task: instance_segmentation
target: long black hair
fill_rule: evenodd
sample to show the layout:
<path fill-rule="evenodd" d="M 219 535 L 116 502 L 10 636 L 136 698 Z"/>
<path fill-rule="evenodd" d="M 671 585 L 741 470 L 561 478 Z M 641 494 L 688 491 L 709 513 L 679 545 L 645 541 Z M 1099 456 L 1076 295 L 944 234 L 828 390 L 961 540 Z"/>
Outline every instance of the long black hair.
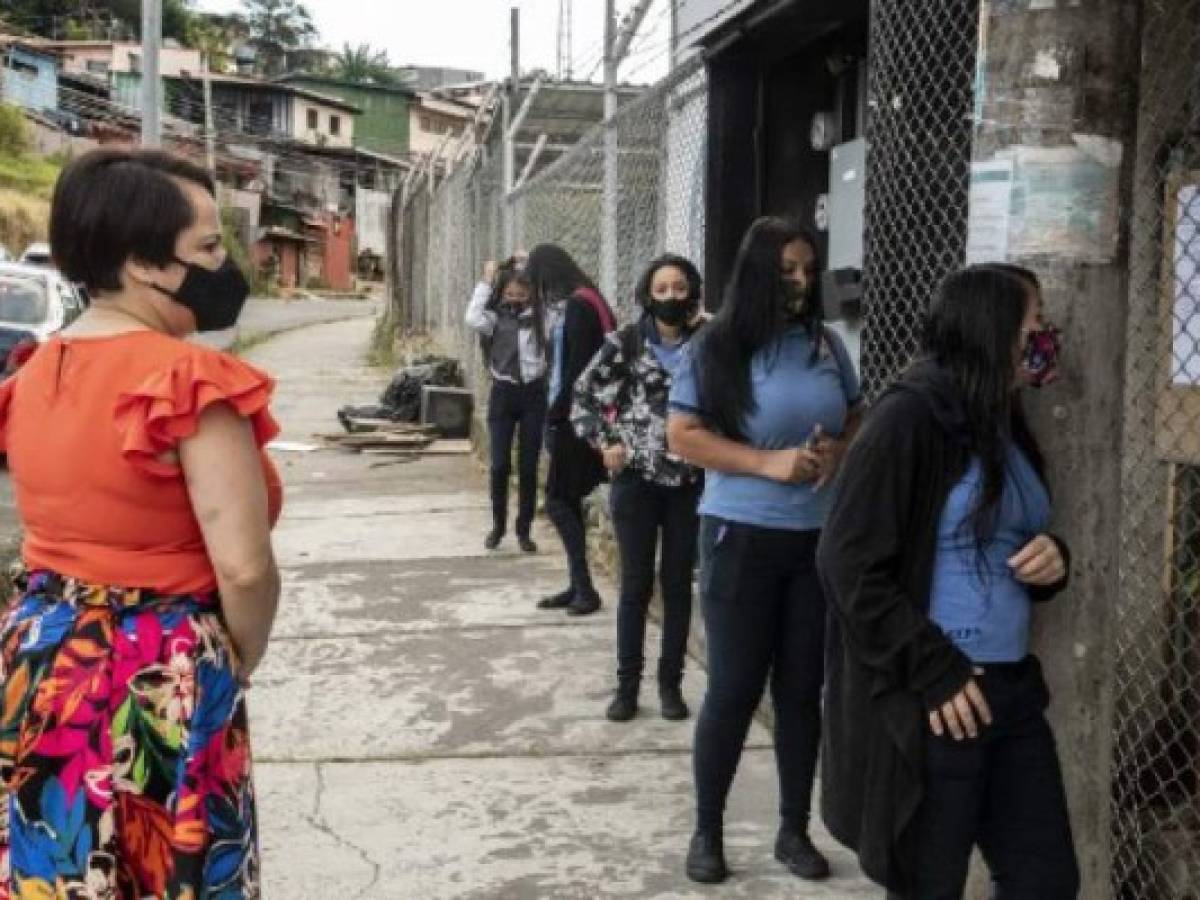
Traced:
<path fill-rule="evenodd" d="M 547 337 L 545 329 L 545 304 L 535 290 L 526 270 L 515 256 L 499 264 L 494 279 L 486 310 L 493 313 L 497 312 L 503 302 L 504 292 L 510 284 L 517 283 L 528 287 L 531 295 L 529 303 L 534 319 L 533 329 L 538 350 L 544 351 L 547 344 Z M 486 352 L 490 353 L 490 340 L 484 343 Z"/>
<path fill-rule="evenodd" d="M 699 338 L 696 352 L 700 377 L 700 392 L 707 419 L 721 434 L 740 439 L 746 418 L 755 411 L 751 377 L 751 362 L 755 353 L 766 347 L 788 327 L 788 299 L 782 275 L 781 261 L 784 247 L 802 240 L 818 258 L 818 245 L 814 237 L 796 223 L 778 217 L 763 217 L 754 222 L 744 238 L 736 258 L 721 308 Z M 801 320 L 814 341 L 814 360 L 819 349 L 821 306 L 819 282 L 810 285 L 810 295 Z"/>
<path fill-rule="evenodd" d="M 596 285 L 583 271 L 570 254 L 558 245 L 546 243 L 536 246 L 529 254 L 525 267 L 525 273 L 532 287 L 535 299 L 544 304 L 565 300 L 581 288 L 596 290 Z"/>
<path fill-rule="evenodd" d="M 1044 469 L 1042 457 L 1023 413 L 1015 387 L 1015 355 L 1028 307 L 1040 286 L 1033 272 L 1006 264 L 985 264 L 968 267 L 949 276 L 943 283 L 929 311 L 923 345 L 924 353 L 950 372 L 960 395 L 968 425 L 971 451 L 980 461 L 982 480 L 968 519 L 979 547 L 993 536 L 1004 488 L 1008 443 L 1013 440 L 1026 452 L 1040 476 Z"/>

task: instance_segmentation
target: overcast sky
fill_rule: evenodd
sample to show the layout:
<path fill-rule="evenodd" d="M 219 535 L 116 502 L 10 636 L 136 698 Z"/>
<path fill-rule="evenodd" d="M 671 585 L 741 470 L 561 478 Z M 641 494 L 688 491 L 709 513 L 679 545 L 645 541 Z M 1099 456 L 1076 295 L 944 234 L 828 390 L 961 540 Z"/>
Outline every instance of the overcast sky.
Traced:
<path fill-rule="evenodd" d="M 323 45 L 339 50 L 344 44 L 368 44 L 386 50 L 392 63 L 450 67 L 481 71 L 492 78 L 507 74 L 509 67 L 509 9 L 515 5 L 521 9 L 522 70 L 542 68 L 554 75 L 556 68 L 556 39 L 560 0 L 304 0 L 318 27 Z M 666 74 L 669 31 L 669 0 L 654 0 L 643 29 L 621 71 L 622 80 L 651 83 Z M 573 0 L 575 77 L 600 76 L 598 64 L 601 51 L 605 0 Z M 241 0 L 198 0 L 197 7 L 205 11 L 228 12 L 241 8 Z M 618 17 L 634 6 L 634 0 L 617 0 Z"/>

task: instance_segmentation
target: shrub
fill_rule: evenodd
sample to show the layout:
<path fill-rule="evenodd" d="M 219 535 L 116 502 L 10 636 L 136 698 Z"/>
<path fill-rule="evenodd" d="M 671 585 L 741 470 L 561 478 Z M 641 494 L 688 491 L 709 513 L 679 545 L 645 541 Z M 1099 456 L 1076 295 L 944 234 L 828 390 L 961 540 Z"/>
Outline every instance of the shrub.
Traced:
<path fill-rule="evenodd" d="M 17 107 L 0 102 L 0 154 L 19 156 L 29 152 L 31 145 L 24 115 Z"/>

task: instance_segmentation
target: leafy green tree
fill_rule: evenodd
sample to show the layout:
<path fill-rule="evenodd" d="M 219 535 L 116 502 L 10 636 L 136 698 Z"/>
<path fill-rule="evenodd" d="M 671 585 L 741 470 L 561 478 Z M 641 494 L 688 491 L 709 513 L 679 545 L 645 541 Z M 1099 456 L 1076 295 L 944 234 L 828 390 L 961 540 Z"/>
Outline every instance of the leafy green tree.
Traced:
<path fill-rule="evenodd" d="M 140 29 L 141 0 L 5 0 L 0 6 L 0 19 L 17 28 L 44 37 L 55 39 L 83 38 L 98 39 L 133 36 Z M 190 21 L 195 15 L 190 6 L 191 0 L 163 0 L 163 31 L 165 37 L 184 40 Z"/>
<path fill-rule="evenodd" d="M 245 17 L 249 33 L 249 41 L 259 53 L 259 67 L 265 74 L 274 75 L 281 74 L 285 66 L 289 51 L 299 49 L 311 43 L 318 34 L 310 13 L 300 0 L 244 0 Z"/>
<path fill-rule="evenodd" d="M 373 49 L 370 45 L 365 44 L 354 47 L 347 43 L 334 61 L 333 74 L 337 77 L 350 82 L 390 85 L 399 83 L 399 75 L 391 65 L 386 51 Z"/>
<path fill-rule="evenodd" d="M 201 51 L 207 59 L 210 70 L 217 72 L 227 71 L 231 63 L 233 52 L 237 46 L 248 39 L 249 35 L 248 25 L 243 18 L 237 15 L 226 16 L 207 14 L 201 14 L 193 17 L 184 40 L 187 46 Z"/>

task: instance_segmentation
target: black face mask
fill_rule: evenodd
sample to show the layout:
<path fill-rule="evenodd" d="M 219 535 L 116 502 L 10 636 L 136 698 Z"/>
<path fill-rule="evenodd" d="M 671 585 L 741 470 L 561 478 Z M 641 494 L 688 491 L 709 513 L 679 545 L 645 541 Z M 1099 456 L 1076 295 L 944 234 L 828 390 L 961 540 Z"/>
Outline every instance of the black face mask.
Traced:
<path fill-rule="evenodd" d="M 155 288 L 194 313 L 198 332 L 226 330 L 237 323 L 250 291 L 249 285 L 244 275 L 232 258 L 228 257 L 216 271 L 198 265 L 175 260 L 186 268 L 186 275 L 180 287 L 173 292 L 154 284 Z"/>
<path fill-rule="evenodd" d="M 804 320 L 811 300 L 811 291 L 793 281 L 787 281 L 784 286 L 785 294 L 785 316 L 788 322 L 799 322 Z"/>
<path fill-rule="evenodd" d="M 695 313 L 696 303 L 690 299 L 679 300 L 673 299 L 664 301 L 652 300 L 649 307 L 651 314 L 661 323 L 670 327 L 679 327 L 687 323 Z"/>

